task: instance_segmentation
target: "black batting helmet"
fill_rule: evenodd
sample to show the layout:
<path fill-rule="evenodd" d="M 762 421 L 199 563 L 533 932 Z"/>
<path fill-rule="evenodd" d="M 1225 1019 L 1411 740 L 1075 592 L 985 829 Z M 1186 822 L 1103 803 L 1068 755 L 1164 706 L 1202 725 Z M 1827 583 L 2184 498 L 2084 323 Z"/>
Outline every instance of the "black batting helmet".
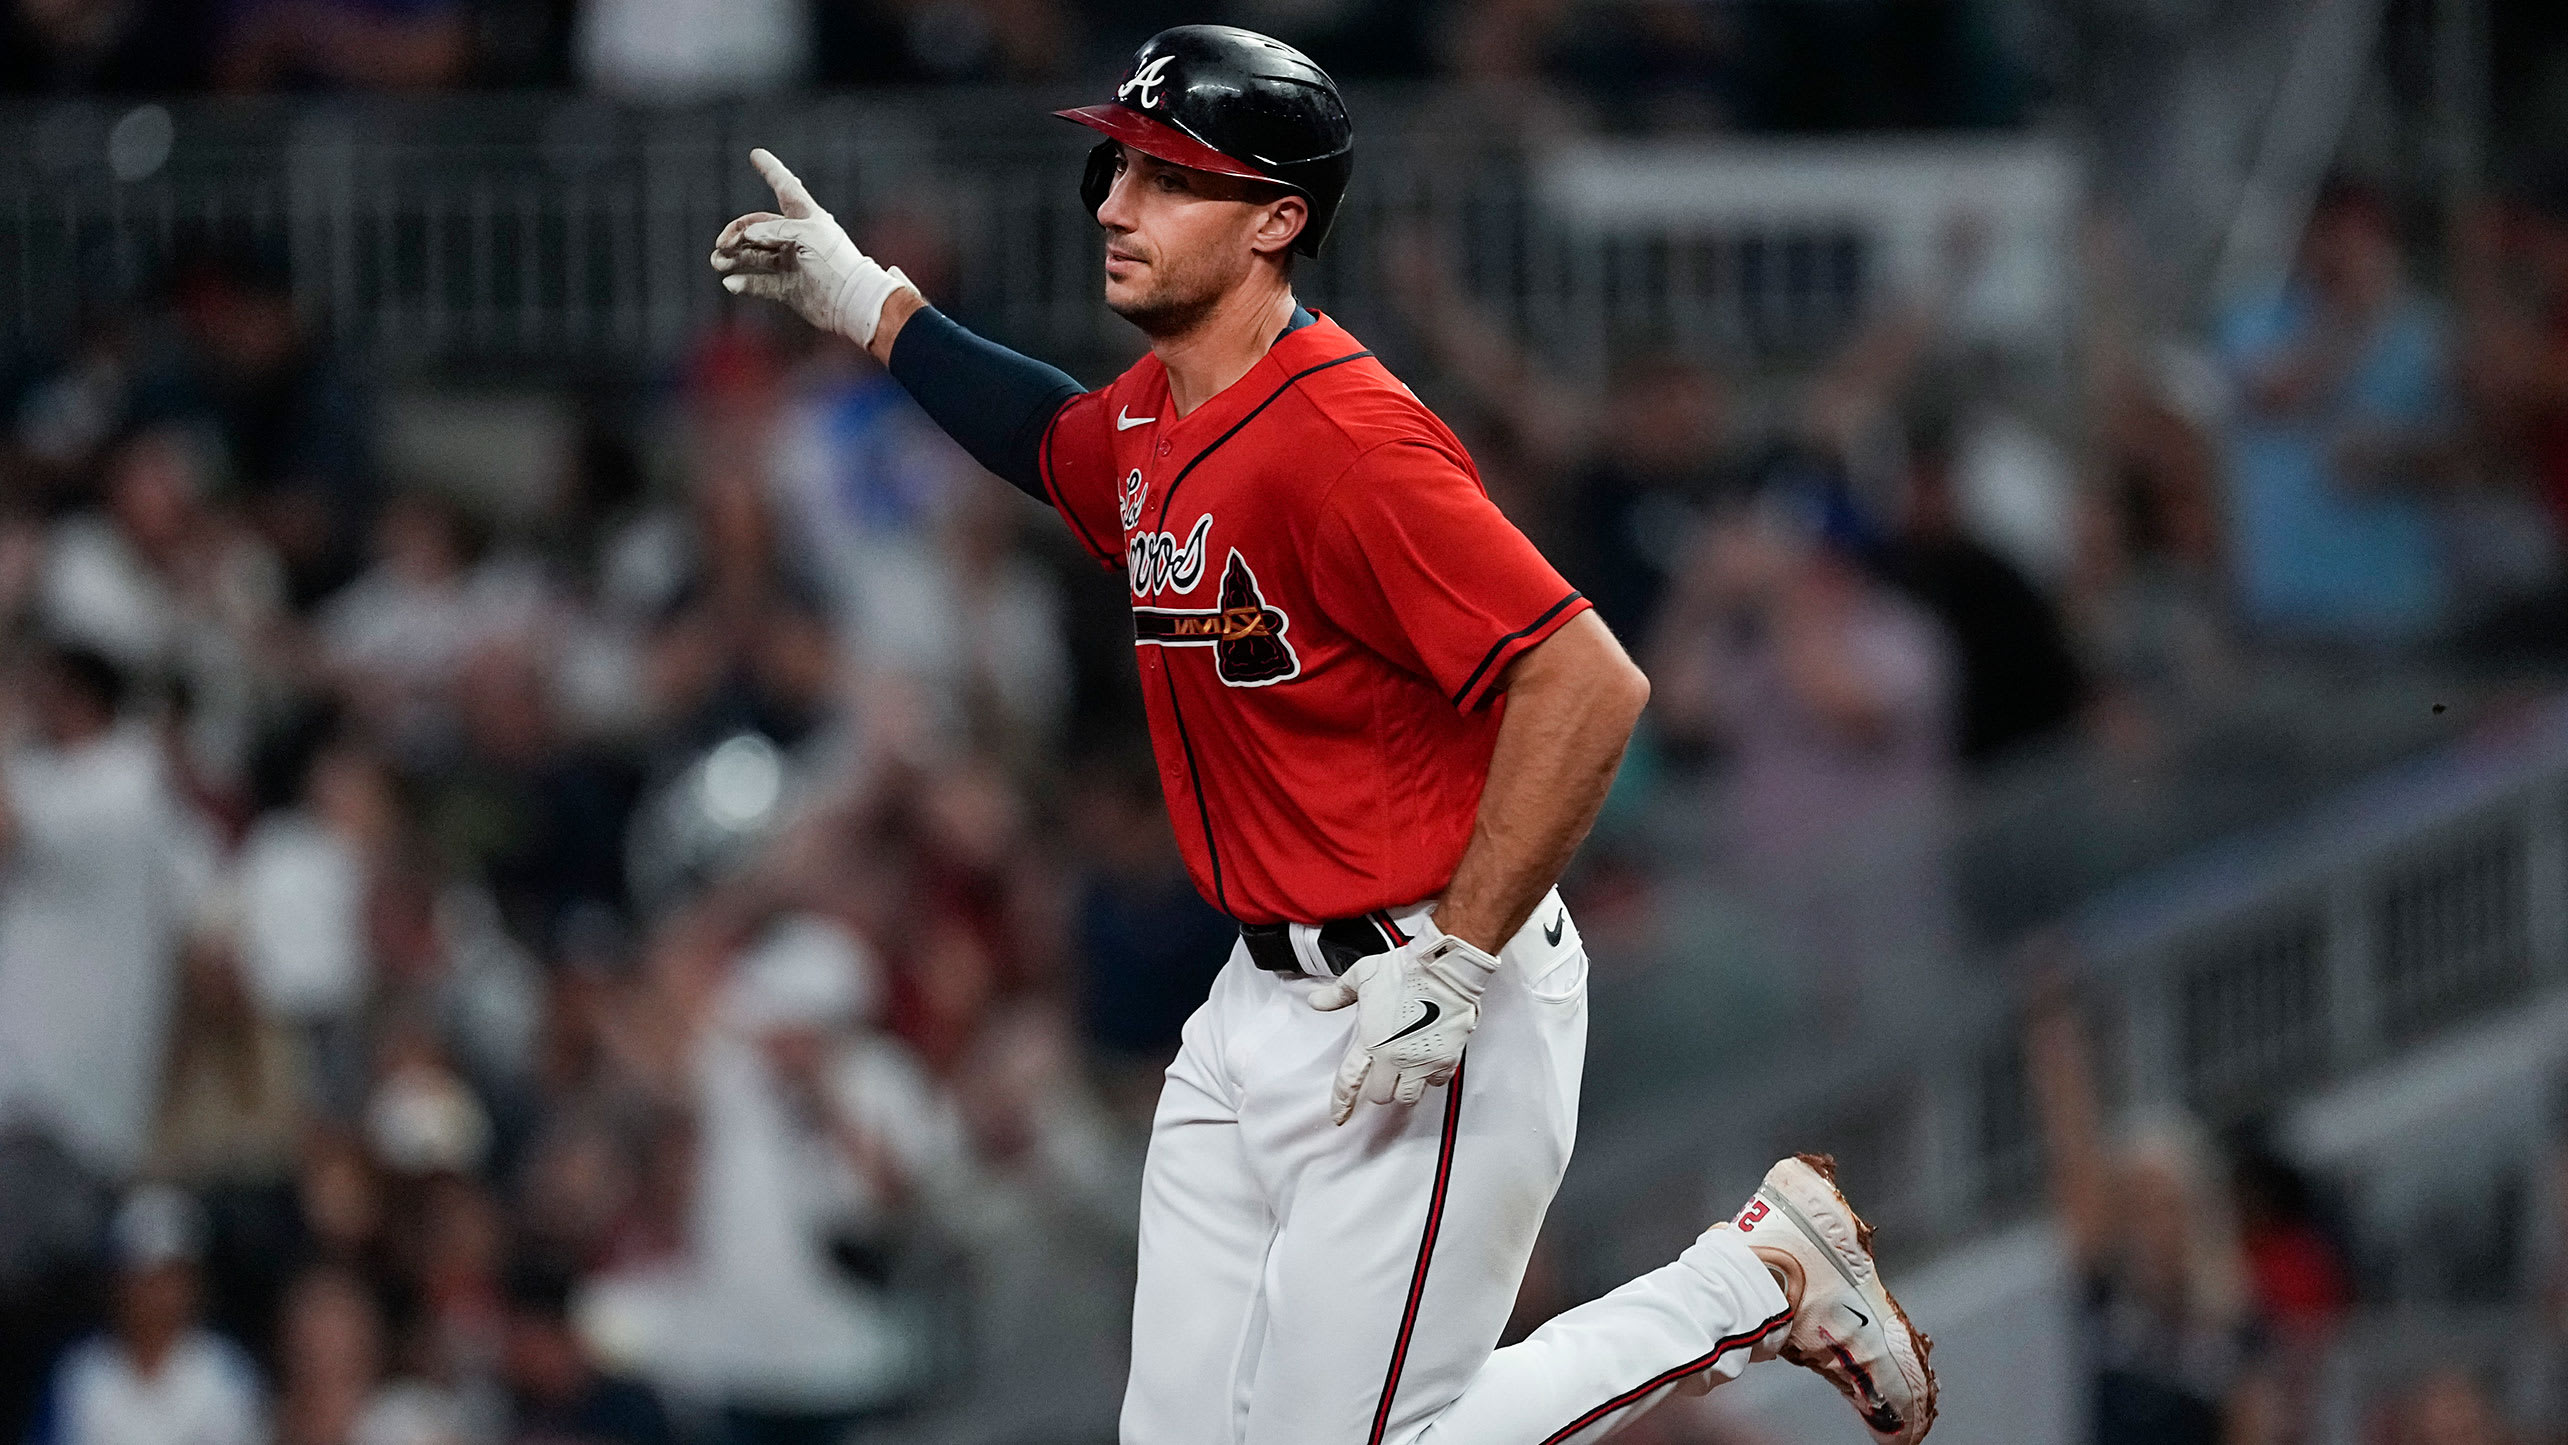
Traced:
<path fill-rule="evenodd" d="M 1117 142 L 1183 167 L 1279 184 L 1306 198 L 1310 218 L 1295 241 L 1296 249 L 1316 256 L 1338 209 L 1352 166 L 1352 127 L 1339 91 L 1328 75 L 1295 48 L 1253 31 L 1222 25 L 1188 25 L 1165 30 L 1144 44 L 1124 73 L 1111 102 L 1056 113 L 1110 137 L 1091 152 L 1080 193 L 1091 211 L 1102 205 L 1112 184 Z"/>

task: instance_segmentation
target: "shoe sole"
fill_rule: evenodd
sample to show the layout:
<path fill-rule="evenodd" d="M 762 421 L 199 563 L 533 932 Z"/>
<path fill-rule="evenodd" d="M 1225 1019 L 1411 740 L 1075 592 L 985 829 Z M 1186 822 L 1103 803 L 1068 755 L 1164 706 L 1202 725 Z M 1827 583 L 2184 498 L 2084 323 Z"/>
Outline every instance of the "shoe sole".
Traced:
<path fill-rule="evenodd" d="M 1919 1418 L 1913 1441 L 1923 1441 L 1937 1417 L 1939 1385 L 1931 1363 L 1932 1338 L 1916 1327 L 1886 1285 L 1872 1251 L 1873 1229 L 1845 1198 L 1836 1181 L 1836 1163 L 1831 1155 L 1796 1154 L 1793 1159 L 1812 1172 L 1838 1210 L 1852 1223 L 1855 1245 L 1870 1266 L 1871 1284 L 1858 1281 L 1830 1237 L 1779 1189 L 1761 1188 L 1758 1195 L 1772 1201 L 1829 1262 L 1851 1290 L 1882 1308 L 1906 1335 L 1922 1380 L 1912 1382 Z"/>

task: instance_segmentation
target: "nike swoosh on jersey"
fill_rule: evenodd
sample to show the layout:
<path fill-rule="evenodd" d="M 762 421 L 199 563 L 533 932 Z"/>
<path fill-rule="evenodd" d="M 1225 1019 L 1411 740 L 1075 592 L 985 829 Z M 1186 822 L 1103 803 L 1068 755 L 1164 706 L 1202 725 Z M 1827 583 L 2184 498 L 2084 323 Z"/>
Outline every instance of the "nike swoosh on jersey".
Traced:
<path fill-rule="evenodd" d="M 1547 945 L 1556 946 L 1560 943 L 1565 927 L 1566 916 L 1565 909 L 1557 915 L 1552 923 L 1543 930 Z"/>
<path fill-rule="evenodd" d="M 1418 1019 L 1381 1041 L 1380 1047 L 1426 1028 L 1437 1020 L 1441 1012 L 1437 1004 L 1429 1000 L 1419 1000 L 1424 1013 Z"/>
<path fill-rule="evenodd" d="M 1155 422 L 1160 419 L 1154 415 L 1137 418 L 1129 416 L 1128 406 L 1119 409 L 1116 425 L 1118 431 L 1126 431 L 1135 427 Z"/>

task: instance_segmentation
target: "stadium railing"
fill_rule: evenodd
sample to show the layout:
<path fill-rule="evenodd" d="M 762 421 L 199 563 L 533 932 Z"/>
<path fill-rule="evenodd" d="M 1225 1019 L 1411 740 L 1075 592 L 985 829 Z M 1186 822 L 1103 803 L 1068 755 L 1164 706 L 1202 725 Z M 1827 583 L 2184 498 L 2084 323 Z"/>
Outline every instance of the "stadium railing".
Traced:
<path fill-rule="evenodd" d="M 2444 1182 L 2469 1197 L 2521 1177 L 2557 1112 L 2539 1086 L 2545 1070 L 2568 1064 L 2568 1034 L 2536 1025 L 2568 1010 L 2568 698 L 2495 708 L 2440 747 L 2388 765 L 2321 802 L 2185 853 L 2100 893 L 2017 949 L 2064 965 L 2088 1016 L 2104 1102 L 2120 1118 L 2181 1113 L 2216 1131 L 2258 1121 L 2273 1144 L 2368 1198 L 2375 1176 L 2413 1183 L 2414 1163 L 2467 1136 L 2494 1162 Z M 1789 1013 L 1767 1021 L 1725 1066 L 1717 1110 L 1696 1081 L 1592 1115 L 1560 1207 L 1575 1219 L 1579 1279 L 1618 1280 L 1699 1228 L 1707 1206 L 1740 1194 L 1776 1151 L 1827 1146 L 1843 1158 L 1894 1249 L 1927 1254 L 2041 1209 L 2039 1162 L 2020 1046 L 2020 960 L 1918 960 L 1902 994 L 1858 1029 L 1838 1030 Z M 2507 1093 L 2532 1102 L 2491 1112 L 2455 1080 L 2503 1055 Z M 1647 997 L 1661 1011 L 1712 975 L 1677 961 Z M 2392 1297 L 2431 1306 L 2449 1296 L 2392 1279 L 2411 1265 L 2384 1258 L 2378 1282 Z M 2515 1253 L 2498 1272 L 2527 1278 L 2530 1243 L 2518 1236 L 2487 1247 Z M 1600 1034 L 1622 1027 L 1612 981 L 1599 986 Z M 2363 1091 L 2396 1093 L 2394 1112 L 2344 1102 Z"/>
<path fill-rule="evenodd" d="M 1098 304 L 1097 231 L 1075 197 L 1082 136 L 1046 114 L 1071 97 L 1012 90 L 823 96 L 704 109 L 650 110 L 573 97 L 515 94 L 406 100 L 61 101 L 0 107 L 0 340 L 55 345 L 194 254 L 250 252 L 283 269 L 308 315 L 342 346 L 395 370 L 627 368 L 672 356 L 730 304 L 703 264 L 710 237 L 729 216 L 770 202 L 743 158 L 753 144 L 774 148 L 856 229 L 945 253 L 891 258 L 945 273 L 938 300 L 991 333 L 1075 365 L 1112 366 L 1135 350 L 1129 331 Z M 2059 334 L 2076 168 L 2063 146 L 2043 139 L 1971 138 L 1834 143 L 1543 138 L 1487 122 L 1461 94 L 1420 88 L 1359 97 L 1365 144 L 1345 213 L 1304 289 L 1364 329 L 1396 321 L 1401 250 L 1431 243 L 1493 313 L 1591 379 L 1633 347 L 1689 350 L 1724 362 L 1815 353 L 1833 343 L 1885 289 L 1915 284 L 1951 224 L 1970 218 L 1997 246 L 1984 319 L 1999 332 Z"/>

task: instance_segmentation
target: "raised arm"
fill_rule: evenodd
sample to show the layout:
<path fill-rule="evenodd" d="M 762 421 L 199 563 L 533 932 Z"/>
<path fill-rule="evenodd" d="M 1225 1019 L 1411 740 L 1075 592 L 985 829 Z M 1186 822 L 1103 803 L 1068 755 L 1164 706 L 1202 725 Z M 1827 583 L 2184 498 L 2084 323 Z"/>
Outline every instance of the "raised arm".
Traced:
<path fill-rule="evenodd" d="M 751 162 L 776 193 L 780 212 L 752 212 L 730 222 L 718 236 L 710 262 L 732 294 L 761 297 L 787 305 L 815 326 L 861 344 L 905 386 L 927 414 L 984 467 L 1038 500 L 1048 500 L 1038 462 L 1044 433 L 1059 410 L 1085 389 L 1062 371 L 976 336 L 934 309 L 896 267 L 886 268 L 858 249 L 837 220 L 813 200 L 804 184 L 770 152 L 753 150 Z"/>
<path fill-rule="evenodd" d="M 2058 1209 L 2073 1260 L 2080 1268 L 2092 1270 L 2104 1261 L 2113 1246 L 2116 1224 L 2111 1167 L 2103 1140 L 2102 1119 L 2084 1035 L 2063 979 L 2050 975 L 2037 982 L 2026 1020 L 2025 1048 L 2030 1088 L 2042 1138 L 2054 1207 Z"/>

